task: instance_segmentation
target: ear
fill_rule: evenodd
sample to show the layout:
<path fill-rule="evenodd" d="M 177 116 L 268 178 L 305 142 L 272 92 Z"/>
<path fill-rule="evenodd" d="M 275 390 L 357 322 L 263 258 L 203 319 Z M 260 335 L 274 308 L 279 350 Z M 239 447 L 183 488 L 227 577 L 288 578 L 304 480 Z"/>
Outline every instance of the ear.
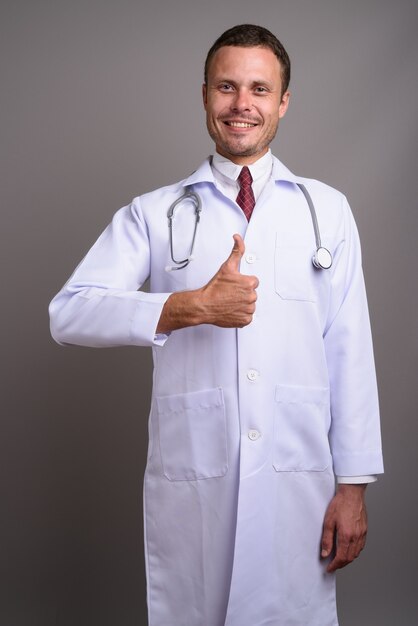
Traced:
<path fill-rule="evenodd" d="M 206 83 L 203 83 L 202 88 L 202 92 L 203 104 L 206 111 L 207 103 L 207 87 Z"/>
<path fill-rule="evenodd" d="M 281 101 L 279 107 L 279 118 L 281 119 L 286 113 L 289 105 L 290 99 L 290 91 L 286 91 L 282 96 Z"/>

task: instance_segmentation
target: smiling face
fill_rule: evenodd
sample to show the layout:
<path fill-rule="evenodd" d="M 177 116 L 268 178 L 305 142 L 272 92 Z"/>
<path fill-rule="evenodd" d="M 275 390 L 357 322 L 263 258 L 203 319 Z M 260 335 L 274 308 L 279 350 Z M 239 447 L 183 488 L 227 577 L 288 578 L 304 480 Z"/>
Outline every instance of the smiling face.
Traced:
<path fill-rule="evenodd" d="M 207 121 L 208 132 L 215 143 L 217 151 L 222 155 L 240 165 L 251 164 L 266 153 L 277 131 L 279 121 L 286 113 L 290 95 L 288 91 L 281 95 L 282 82 L 280 62 L 270 48 L 254 47 L 224 46 L 217 50 L 209 66 L 207 85 L 203 85 L 203 98 Z"/>

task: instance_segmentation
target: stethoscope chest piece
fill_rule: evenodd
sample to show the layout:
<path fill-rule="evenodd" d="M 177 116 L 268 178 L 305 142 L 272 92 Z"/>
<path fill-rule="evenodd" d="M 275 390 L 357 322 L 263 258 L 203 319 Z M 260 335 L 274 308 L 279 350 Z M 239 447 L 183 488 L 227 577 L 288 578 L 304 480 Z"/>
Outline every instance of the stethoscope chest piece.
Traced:
<path fill-rule="evenodd" d="M 328 249 L 322 247 L 318 247 L 314 254 L 312 258 L 312 262 L 315 268 L 320 269 L 329 269 L 332 264 L 332 256 Z"/>

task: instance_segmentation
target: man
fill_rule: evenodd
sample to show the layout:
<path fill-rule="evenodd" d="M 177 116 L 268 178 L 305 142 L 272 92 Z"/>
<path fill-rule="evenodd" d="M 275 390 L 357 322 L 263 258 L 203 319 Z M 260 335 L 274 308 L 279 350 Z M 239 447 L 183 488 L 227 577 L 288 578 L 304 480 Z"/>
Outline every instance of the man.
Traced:
<path fill-rule="evenodd" d="M 137 198 L 118 213 L 50 306 L 52 334 L 58 342 L 92 346 L 152 345 L 155 369 L 144 499 L 149 622 L 153 626 L 336 626 L 335 571 L 355 559 L 364 545 L 367 526 L 363 490 L 382 469 L 377 396 L 370 331 L 357 232 L 348 204 L 341 194 L 320 182 L 297 177 L 270 154 L 269 146 L 289 105 L 290 61 L 282 45 L 267 29 L 243 24 L 224 32 L 207 54 L 203 97 L 208 129 L 217 152 L 185 180 Z M 322 269 L 311 264 L 315 236 L 308 198 L 313 200 L 323 245 L 332 254 Z M 185 191 L 198 194 L 202 210 L 197 212 L 190 196 L 175 204 Z M 152 293 L 137 291 L 149 276 Z M 174 212 L 170 228 L 166 214 Z M 335 494 L 334 471 L 339 483 Z"/>

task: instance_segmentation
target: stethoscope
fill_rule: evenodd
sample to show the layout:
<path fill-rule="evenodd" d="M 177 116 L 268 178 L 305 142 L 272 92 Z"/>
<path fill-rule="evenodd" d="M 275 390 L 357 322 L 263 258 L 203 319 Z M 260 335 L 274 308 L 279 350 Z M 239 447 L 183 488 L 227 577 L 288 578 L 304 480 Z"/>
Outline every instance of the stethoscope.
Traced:
<path fill-rule="evenodd" d="M 186 188 L 185 193 L 180 197 L 174 201 L 168 210 L 167 214 L 169 229 L 169 239 L 171 258 L 175 266 L 167 266 L 165 271 L 171 271 L 183 269 L 189 264 L 193 257 L 193 254 L 196 237 L 197 229 L 200 219 L 200 214 L 202 209 L 200 196 L 196 193 Z M 175 259 L 174 255 L 173 240 L 173 225 L 174 213 L 179 204 L 190 199 L 195 209 L 195 223 L 189 255 L 184 259 L 179 261 Z"/>
<path fill-rule="evenodd" d="M 167 214 L 169 229 L 169 240 L 171 259 L 175 265 L 166 267 L 167 271 L 179 270 L 185 268 L 193 258 L 193 254 L 196 238 L 197 229 L 200 219 L 200 215 L 202 208 L 200 196 L 194 192 L 186 189 L 185 193 L 171 204 Z M 176 260 L 174 256 L 173 235 L 173 222 L 175 211 L 181 203 L 188 200 L 190 200 L 194 206 L 195 212 L 195 224 L 189 254 L 184 260 Z M 296 183 L 304 195 L 309 207 L 315 236 L 316 248 L 312 258 L 313 266 L 317 269 L 329 269 L 332 265 L 332 256 L 329 250 L 321 245 L 321 241 L 319 227 L 316 213 L 312 199 L 304 184 Z"/>

